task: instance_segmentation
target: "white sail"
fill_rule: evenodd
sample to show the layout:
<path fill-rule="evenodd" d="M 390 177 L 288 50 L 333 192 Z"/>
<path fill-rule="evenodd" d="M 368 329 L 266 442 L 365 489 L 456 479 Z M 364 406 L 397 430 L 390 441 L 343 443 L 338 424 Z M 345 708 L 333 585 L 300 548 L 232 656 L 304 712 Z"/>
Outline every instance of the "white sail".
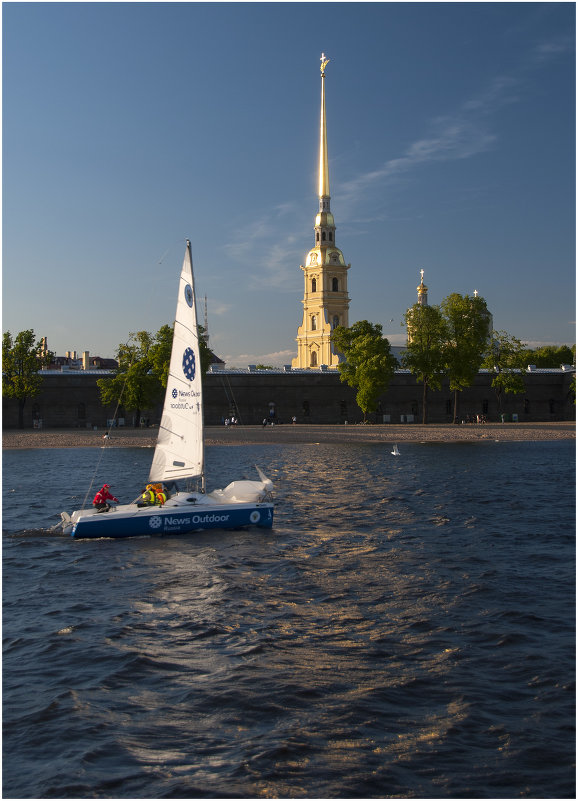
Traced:
<path fill-rule="evenodd" d="M 162 482 L 202 476 L 204 471 L 203 410 L 201 366 L 195 292 L 190 242 L 188 240 L 180 278 L 172 349 L 166 394 L 157 443 L 149 476 L 149 481 Z"/>

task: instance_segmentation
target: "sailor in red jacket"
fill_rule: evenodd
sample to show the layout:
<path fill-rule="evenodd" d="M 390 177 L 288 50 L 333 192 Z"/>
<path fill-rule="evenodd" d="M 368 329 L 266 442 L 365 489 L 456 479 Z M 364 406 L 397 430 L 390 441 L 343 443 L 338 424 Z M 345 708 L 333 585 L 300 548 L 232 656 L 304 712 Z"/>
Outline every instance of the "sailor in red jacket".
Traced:
<path fill-rule="evenodd" d="M 117 503 L 119 502 L 117 498 L 112 495 L 109 491 L 110 485 L 104 484 L 102 488 L 96 494 L 93 501 L 93 505 L 99 513 L 100 512 L 109 511 L 110 506 L 107 502 L 109 499 Z"/>

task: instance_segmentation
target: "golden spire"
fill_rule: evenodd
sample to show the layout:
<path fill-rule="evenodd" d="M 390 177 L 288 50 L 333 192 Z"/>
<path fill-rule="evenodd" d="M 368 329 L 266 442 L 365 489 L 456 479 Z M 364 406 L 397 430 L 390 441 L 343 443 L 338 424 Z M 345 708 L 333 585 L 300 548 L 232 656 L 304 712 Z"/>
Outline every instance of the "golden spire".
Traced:
<path fill-rule="evenodd" d="M 420 271 L 421 279 L 420 284 L 417 288 L 418 296 L 418 303 L 427 306 L 428 302 L 427 298 L 428 288 L 424 283 L 424 270 L 423 267 Z"/>
<path fill-rule="evenodd" d="M 329 184 L 329 178 L 326 129 L 325 100 L 325 88 L 324 84 L 325 78 L 325 68 L 329 60 L 322 52 L 321 61 L 321 110 L 320 133 L 319 177 L 319 197 L 330 197 Z"/>

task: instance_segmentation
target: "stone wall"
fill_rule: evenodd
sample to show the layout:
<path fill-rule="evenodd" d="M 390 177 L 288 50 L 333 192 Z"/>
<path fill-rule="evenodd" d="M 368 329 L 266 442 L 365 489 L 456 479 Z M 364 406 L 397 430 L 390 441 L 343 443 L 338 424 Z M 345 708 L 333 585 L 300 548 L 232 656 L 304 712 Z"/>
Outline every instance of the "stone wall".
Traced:
<path fill-rule="evenodd" d="M 237 371 L 208 373 L 205 380 L 205 420 L 208 425 L 218 425 L 233 414 L 244 425 L 260 424 L 264 419 L 287 423 L 295 416 L 299 423 L 328 424 L 361 422 L 363 416 L 355 401 L 356 392 L 341 381 L 335 371 Z M 54 372 L 44 372 L 42 391 L 37 397 L 26 402 L 24 413 L 25 427 L 64 428 L 106 427 L 115 414 L 115 406 L 102 407 L 96 381 L 106 376 L 105 371 Z M 505 395 L 502 410 L 510 418 L 514 413 L 520 422 L 537 422 L 575 419 L 575 407 L 570 385 L 574 373 L 559 369 L 525 373 L 526 393 L 518 395 Z M 398 371 L 380 401 L 379 411 L 373 417 L 372 422 L 421 422 L 423 388 L 409 372 Z M 479 372 L 473 385 L 459 394 L 459 418 L 484 414 L 490 422 L 499 419 L 496 395 L 491 385 L 492 374 Z M 450 422 L 453 418 L 453 399 L 446 381 L 439 391 L 429 393 L 429 422 Z M 15 428 L 18 424 L 17 401 L 3 399 L 3 428 Z M 157 409 L 141 410 L 141 417 L 153 426 L 159 423 L 161 411 L 160 403 Z M 128 427 L 134 425 L 134 413 L 120 408 L 120 415 Z"/>

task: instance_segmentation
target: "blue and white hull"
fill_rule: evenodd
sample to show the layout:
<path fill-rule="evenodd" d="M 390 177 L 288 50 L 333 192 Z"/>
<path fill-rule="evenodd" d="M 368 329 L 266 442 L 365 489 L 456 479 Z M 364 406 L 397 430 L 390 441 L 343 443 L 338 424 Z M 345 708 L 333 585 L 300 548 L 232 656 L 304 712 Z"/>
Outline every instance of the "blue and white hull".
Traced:
<path fill-rule="evenodd" d="M 91 508 L 61 513 L 63 531 L 75 538 L 119 538 L 141 536 L 178 534 L 211 529 L 237 529 L 251 526 L 271 528 L 273 524 L 272 483 L 256 465 L 260 481 L 240 479 L 210 493 L 175 492 L 163 505 L 146 506 L 135 503 L 113 507 L 104 511 Z M 178 286 L 177 304 L 164 406 L 148 482 L 165 490 L 176 486 L 178 482 L 203 479 L 201 485 L 204 490 L 204 436 L 201 361 L 190 241 L 188 239 Z"/>
<path fill-rule="evenodd" d="M 274 503 L 263 501 L 233 501 L 228 498 L 215 498 L 210 495 L 180 492 L 167 501 L 164 506 L 139 506 L 135 503 L 113 507 L 108 512 L 98 512 L 94 509 L 78 510 L 69 515 L 62 512 L 62 527 L 64 532 L 75 538 L 117 538 L 185 534 L 190 532 L 214 529 L 237 529 L 251 527 L 272 528 Z"/>

